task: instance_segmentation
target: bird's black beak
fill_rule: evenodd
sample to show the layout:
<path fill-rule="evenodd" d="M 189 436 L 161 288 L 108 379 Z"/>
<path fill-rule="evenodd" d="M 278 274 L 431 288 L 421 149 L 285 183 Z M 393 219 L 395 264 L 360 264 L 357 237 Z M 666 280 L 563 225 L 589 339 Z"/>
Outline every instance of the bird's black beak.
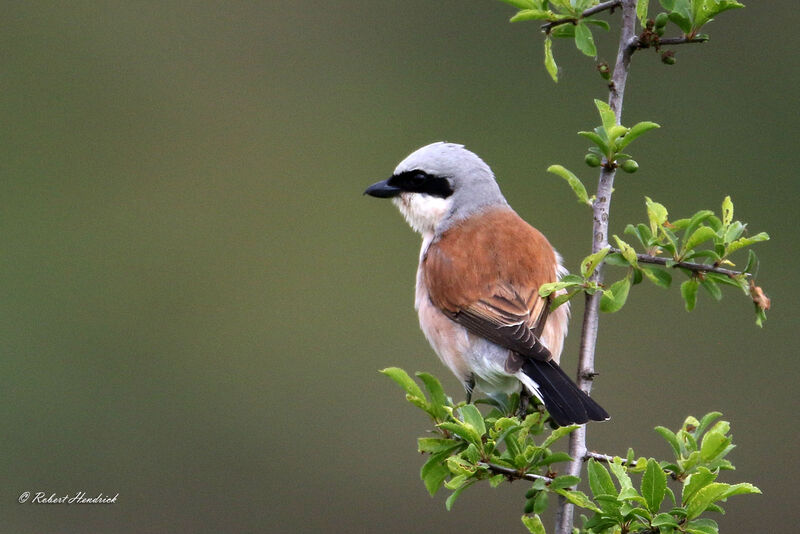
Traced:
<path fill-rule="evenodd" d="M 379 198 L 390 198 L 398 196 L 402 193 L 402 189 L 389 184 L 389 180 L 383 180 L 385 181 L 378 182 L 368 187 L 364 192 L 364 194 Z"/>

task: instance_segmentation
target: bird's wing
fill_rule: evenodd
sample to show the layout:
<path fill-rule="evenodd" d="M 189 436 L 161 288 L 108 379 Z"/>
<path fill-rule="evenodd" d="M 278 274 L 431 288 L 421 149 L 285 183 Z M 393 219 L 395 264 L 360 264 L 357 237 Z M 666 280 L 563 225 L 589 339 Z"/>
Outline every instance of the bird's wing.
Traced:
<path fill-rule="evenodd" d="M 429 247 L 423 260 L 423 273 L 431 301 L 449 317 L 472 332 L 512 351 L 523 357 L 544 361 L 551 360 L 551 353 L 539 340 L 546 321 L 549 309 L 549 300 L 539 296 L 538 289 L 541 284 L 555 280 L 557 265 L 555 253 L 545 238 L 508 208 L 494 211 L 469 219 L 445 233 Z M 511 367 L 521 366 L 523 361 L 513 358 L 508 362 Z"/>
<path fill-rule="evenodd" d="M 545 361 L 551 360 L 551 353 L 540 341 L 541 332 L 545 325 L 549 307 L 546 300 L 536 295 L 526 304 L 516 292 L 511 300 L 504 295 L 509 287 L 498 286 L 495 293 L 456 310 L 443 310 L 448 317 L 465 327 L 471 332 L 523 356 Z M 517 362 L 521 367 L 521 361 Z"/>

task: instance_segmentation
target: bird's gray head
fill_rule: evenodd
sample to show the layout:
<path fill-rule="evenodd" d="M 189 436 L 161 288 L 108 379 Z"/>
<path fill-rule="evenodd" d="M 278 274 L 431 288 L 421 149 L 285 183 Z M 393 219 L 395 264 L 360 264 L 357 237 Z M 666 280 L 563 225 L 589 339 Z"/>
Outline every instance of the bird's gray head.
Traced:
<path fill-rule="evenodd" d="M 372 185 L 364 193 L 381 198 L 391 198 L 414 229 L 424 235 L 444 231 L 455 223 L 489 207 L 507 204 L 488 165 L 475 154 L 458 144 L 438 142 L 421 148 L 409 155 L 399 164 L 390 178 Z"/>

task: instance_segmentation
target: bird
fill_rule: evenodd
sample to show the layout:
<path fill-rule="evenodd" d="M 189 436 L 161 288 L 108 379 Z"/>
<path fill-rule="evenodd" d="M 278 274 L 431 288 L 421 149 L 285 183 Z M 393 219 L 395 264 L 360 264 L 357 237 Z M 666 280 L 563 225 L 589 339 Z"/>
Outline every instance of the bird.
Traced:
<path fill-rule="evenodd" d="M 523 396 L 532 395 L 541 401 L 555 423 L 562 426 L 610 419 L 608 413 L 572 381 L 559 365 L 569 318 L 568 302 L 550 311 L 551 298 L 539 296 L 539 286 L 556 281 L 567 272 L 560 256 L 541 233 L 521 218 L 511 207 L 503 195 L 491 169 L 479 156 L 457 143 L 436 142 L 416 150 L 400 162 L 390 178 L 371 185 L 364 191 L 365 195 L 392 200 L 412 228 L 422 236 L 416 281 L 415 304 L 421 329 L 437 356 L 464 385 L 469 403 L 475 386 L 493 398 L 518 392 Z"/>

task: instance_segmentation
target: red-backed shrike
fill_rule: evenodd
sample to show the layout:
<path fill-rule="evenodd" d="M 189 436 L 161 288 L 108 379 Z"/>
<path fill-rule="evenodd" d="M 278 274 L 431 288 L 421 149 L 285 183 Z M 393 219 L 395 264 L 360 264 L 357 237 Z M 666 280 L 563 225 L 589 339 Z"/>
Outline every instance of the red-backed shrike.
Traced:
<path fill-rule="evenodd" d="M 418 149 L 399 164 L 391 178 L 368 187 L 365 194 L 381 198 L 391 198 L 411 226 L 423 236 L 416 282 L 415 306 L 418 311 L 421 329 L 439 357 L 464 385 L 469 395 L 475 385 L 488 394 L 509 394 L 520 390 L 520 384 L 543 403 L 556 423 L 563 425 L 609 419 L 607 412 L 578 387 L 558 365 L 569 318 L 568 304 L 549 312 L 550 299 L 539 297 L 538 289 L 542 284 L 555 281 L 565 272 L 560 257 L 541 233 L 521 219 L 505 200 L 488 165 L 461 145 L 439 142 Z"/>

